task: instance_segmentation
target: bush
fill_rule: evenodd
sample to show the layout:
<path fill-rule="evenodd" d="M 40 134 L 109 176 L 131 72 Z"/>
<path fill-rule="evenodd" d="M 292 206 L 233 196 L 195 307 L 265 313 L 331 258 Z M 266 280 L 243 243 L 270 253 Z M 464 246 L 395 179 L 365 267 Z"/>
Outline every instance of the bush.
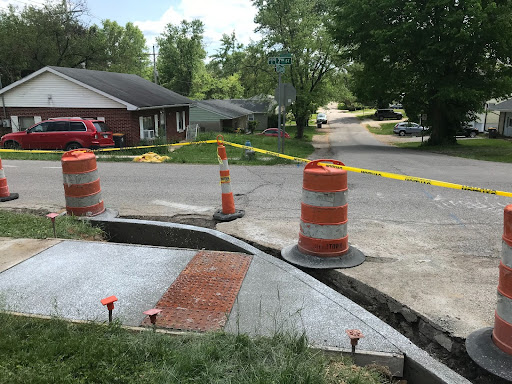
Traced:
<path fill-rule="evenodd" d="M 253 134 L 255 130 L 259 124 L 259 121 L 253 120 L 248 122 L 248 128 L 250 133 Z"/>

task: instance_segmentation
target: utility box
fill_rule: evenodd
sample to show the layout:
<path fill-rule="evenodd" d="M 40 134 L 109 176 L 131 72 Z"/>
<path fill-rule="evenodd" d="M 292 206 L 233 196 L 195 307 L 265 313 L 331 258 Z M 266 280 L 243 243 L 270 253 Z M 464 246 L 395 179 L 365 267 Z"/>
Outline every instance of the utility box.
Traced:
<path fill-rule="evenodd" d="M 10 128 L 11 127 L 11 123 L 10 119 L 2 119 L 4 120 L 0 120 L 2 127 Z"/>

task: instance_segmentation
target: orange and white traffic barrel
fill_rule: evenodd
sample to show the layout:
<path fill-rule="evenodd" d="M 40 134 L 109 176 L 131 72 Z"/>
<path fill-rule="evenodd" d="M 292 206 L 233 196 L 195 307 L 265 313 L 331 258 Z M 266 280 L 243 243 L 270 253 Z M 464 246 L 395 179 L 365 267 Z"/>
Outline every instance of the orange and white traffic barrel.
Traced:
<path fill-rule="evenodd" d="M 220 167 L 220 179 L 222 198 L 222 209 L 218 210 L 214 215 L 214 219 L 221 221 L 231 221 L 244 216 L 244 210 L 235 210 L 234 196 L 231 187 L 231 183 L 229 167 L 226 149 L 223 143 L 223 138 L 221 134 L 217 138 L 217 145 L 218 159 Z"/>
<path fill-rule="evenodd" d="M 348 234 L 347 171 L 339 168 L 329 167 L 328 163 L 343 166 L 342 162 L 326 159 L 313 161 L 307 164 L 304 170 L 301 209 L 300 227 L 298 244 L 282 249 L 282 257 L 291 263 L 304 267 L 321 269 L 330 268 L 344 268 L 351 267 L 361 264 L 366 257 L 358 250 L 348 245 Z"/>
<path fill-rule="evenodd" d="M 61 161 L 63 173 L 64 186 L 67 214 L 77 216 L 95 216 L 105 212 L 104 203 L 101 196 L 100 180 L 98 173 L 95 154 L 91 150 L 85 149 L 77 149 L 63 154 Z"/>
<path fill-rule="evenodd" d="M 0 202 L 4 202 L 16 199 L 20 196 L 16 193 L 10 193 L 9 190 L 6 177 L 2 165 L 1 158 L 0 161 Z"/>
<path fill-rule="evenodd" d="M 466 344 L 466 349 L 471 358 L 479 365 L 483 368 L 497 376 L 507 380 L 512 381 L 512 205 L 508 205 L 504 210 L 504 232 L 502 238 L 502 256 L 499 267 L 499 281 L 497 291 L 497 307 L 495 313 L 495 319 L 494 328 L 484 328 L 474 332 L 467 337 Z"/>

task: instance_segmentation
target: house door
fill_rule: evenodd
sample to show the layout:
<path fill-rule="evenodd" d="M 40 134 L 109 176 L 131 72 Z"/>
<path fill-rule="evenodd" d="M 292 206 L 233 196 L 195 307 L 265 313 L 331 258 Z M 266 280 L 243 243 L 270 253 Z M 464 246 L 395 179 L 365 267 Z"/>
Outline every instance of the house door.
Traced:
<path fill-rule="evenodd" d="M 507 116 L 506 123 L 504 127 L 504 133 L 503 131 L 504 136 L 512 137 L 512 116 L 508 115 L 510 116 Z"/>

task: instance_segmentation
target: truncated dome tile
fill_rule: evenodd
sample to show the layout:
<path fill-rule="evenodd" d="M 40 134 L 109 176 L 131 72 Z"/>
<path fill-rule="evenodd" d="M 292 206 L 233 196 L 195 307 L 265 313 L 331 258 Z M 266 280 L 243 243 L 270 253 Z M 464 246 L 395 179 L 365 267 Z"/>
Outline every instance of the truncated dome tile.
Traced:
<path fill-rule="evenodd" d="M 156 326 L 159 327 L 180 330 L 207 331 L 221 329 L 225 324 L 230 313 L 253 256 L 237 253 L 205 251 L 200 251 L 194 257 L 157 303 L 156 308 L 163 310 L 157 317 Z M 151 325 L 148 317 L 141 324 Z"/>

